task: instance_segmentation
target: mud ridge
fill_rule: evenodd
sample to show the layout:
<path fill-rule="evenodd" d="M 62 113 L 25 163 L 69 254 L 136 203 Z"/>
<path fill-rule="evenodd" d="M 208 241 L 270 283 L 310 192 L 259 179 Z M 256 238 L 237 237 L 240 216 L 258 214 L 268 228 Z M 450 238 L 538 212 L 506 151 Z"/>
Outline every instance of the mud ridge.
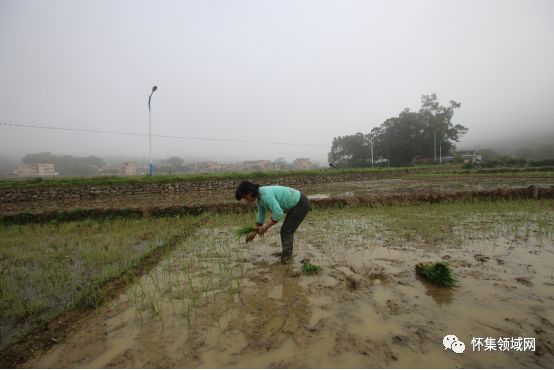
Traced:
<path fill-rule="evenodd" d="M 382 207 L 400 205 L 410 205 L 426 203 L 446 203 L 460 201 L 468 202 L 525 199 L 554 199 L 554 186 L 539 188 L 531 187 L 488 190 L 448 192 L 437 192 L 351 197 L 334 197 L 311 200 L 312 208 L 316 209 L 354 207 Z M 27 212 L 5 215 L 0 215 L 0 223 L 9 224 L 41 223 L 53 221 L 63 222 L 90 219 L 130 218 L 151 217 L 161 217 L 183 215 L 199 215 L 206 212 L 217 213 L 238 213 L 251 212 L 253 207 L 237 202 L 235 203 L 217 203 L 194 206 L 182 206 L 137 208 L 103 208 L 87 209 L 79 208 L 69 211 Z"/>

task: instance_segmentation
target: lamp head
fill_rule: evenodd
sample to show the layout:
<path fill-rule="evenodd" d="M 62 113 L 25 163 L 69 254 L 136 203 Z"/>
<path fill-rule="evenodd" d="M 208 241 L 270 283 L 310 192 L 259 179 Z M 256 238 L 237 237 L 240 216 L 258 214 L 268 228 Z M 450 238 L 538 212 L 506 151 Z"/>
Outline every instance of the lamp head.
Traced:
<path fill-rule="evenodd" d="M 153 86 L 152 91 L 152 93 L 156 91 L 157 90 L 157 86 Z"/>

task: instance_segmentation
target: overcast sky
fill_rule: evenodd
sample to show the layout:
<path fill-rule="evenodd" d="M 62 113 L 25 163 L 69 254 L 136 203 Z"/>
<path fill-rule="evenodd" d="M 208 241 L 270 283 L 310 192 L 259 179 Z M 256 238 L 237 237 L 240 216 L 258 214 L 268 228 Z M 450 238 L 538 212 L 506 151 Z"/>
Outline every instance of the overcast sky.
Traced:
<path fill-rule="evenodd" d="M 0 0 L 0 123 L 115 131 L 148 134 L 147 98 L 153 85 L 159 86 L 152 99 L 152 133 L 157 135 L 321 145 L 281 145 L 152 138 L 153 158 L 179 156 L 186 159 L 205 158 L 223 161 L 307 157 L 325 164 L 333 137 L 368 131 L 407 107 L 418 111 L 421 95 L 435 93 L 445 106 L 451 99 L 461 103 L 452 120 L 470 128 L 459 147 L 480 146 L 496 137 L 541 136 L 544 130 L 554 130 L 554 1 L 466 1 L 299 1 L 208 1 L 52 1 Z M 0 155 L 48 151 L 58 154 L 148 156 L 148 137 L 0 126 Z"/>

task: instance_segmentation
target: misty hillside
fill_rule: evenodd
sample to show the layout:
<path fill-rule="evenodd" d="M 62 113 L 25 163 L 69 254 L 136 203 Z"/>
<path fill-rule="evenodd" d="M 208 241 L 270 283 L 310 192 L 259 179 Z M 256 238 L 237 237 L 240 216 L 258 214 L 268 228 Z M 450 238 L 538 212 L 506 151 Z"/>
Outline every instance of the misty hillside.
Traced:
<path fill-rule="evenodd" d="M 542 146 L 550 146 L 554 145 L 554 129 L 550 133 L 541 134 L 536 132 L 529 134 L 522 133 L 517 136 L 513 136 L 495 139 L 489 139 L 472 145 L 464 144 L 458 144 L 458 150 L 477 150 L 490 149 L 504 155 L 517 155 L 524 151 L 532 151 Z"/>

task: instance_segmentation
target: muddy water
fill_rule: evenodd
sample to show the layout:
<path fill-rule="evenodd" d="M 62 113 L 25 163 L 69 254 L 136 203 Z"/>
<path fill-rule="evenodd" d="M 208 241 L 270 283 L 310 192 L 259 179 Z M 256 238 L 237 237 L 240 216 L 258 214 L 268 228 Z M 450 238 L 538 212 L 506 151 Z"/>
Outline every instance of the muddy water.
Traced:
<path fill-rule="evenodd" d="M 471 191 L 490 190 L 500 188 L 510 188 L 527 187 L 531 185 L 536 185 L 542 187 L 549 187 L 554 185 L 554 178 L 520 178 L 499 177 L 495 178 L 481 177 L 471 177 L 465 178 L 461 177 L 451 178 L 446 177 L 444 178 L 405 178 L 381 179 L 351 182 L 335 183 L 330 183 L 313 186 L 302 187 L 302 191 L 309 195 L 310 198 L 317 199 L 333 197 L 339 196 L 344 197 L 361 197 L 371 195 L 383 195 L 424 192 L 440 192 Z"/>
<path fill-rule="evenodd" d="M 416 238 L 401 240 L 381 230 L 379 222 L 361 216 L 339 219 L 308 219 L 297 232 L 293 264 L 281 265 L 273 254 L 279 251 L 278 231 L 274 229 L 265 237 L 245 246 L 232 237 L 232 228 L 206 229 L 181 245 L 170 258 L 110 304 L 83 318 L 65 340 L 27 362 L 24 367 L 237 367 L 241 368 L 294 367 L 329 367 L 338 368 L 377 367 L 550 367 L 554 362 L 553 344 L 554 332 L 554 248 L 552 224 L 539 233 L 500 228 L 483 234 L 459 225 L 441 242 L 432 243 Z M 416 277 L 414 267 L 416 262 L 448 260 L 459 282 L 458 288 L 438 288 Z M 473 338 L 536 338 L 536 351 L 474 351 L 471 342 Z M 456 335 L 467 347 L 462 355 L 443 348 L 442 339 L 447 334 Z M 299 271 L 303 258 L 321 266 L 319 275 L 305 275 Z M 208 273 L 218 277 L 209 282 Z"/>
<path fill-rule="evenodd" d="M 544 187 L 554 186 L 554 177 L 548 177 L 516 177 L 512 178 L 506 177 L 491 178 L 487 177 L 460 177 L 446 178 L 411 178 L 379 179 L 360 181 L 328 183 L 326 184 L 302 186 L 298 188 L 313 199 L 337 196 L 345 197 L 375 195 L 386 195 L 402 193 L 426 192 L 445 192 L 469 190 L 487 190 L 499 188 L 507 188 L 526 187 L 533 185 Z M 191 206 L 220 203 L 235 203 L 234 189 L 224 189 L 220 191 L 179 193 L 173 194 L 151 194 L 108 196 L 101 196 L 90 198 L 79 198 L 42 201 L 35 201 L 8 203 L 7 202 L 0 204 L 0 214 L 12 214 L 20 212 L 42 212 L 64 210 L 68 211 L 78 208 L 100 209 L 105 208 L 143 208 L 158 207 Z"/>

